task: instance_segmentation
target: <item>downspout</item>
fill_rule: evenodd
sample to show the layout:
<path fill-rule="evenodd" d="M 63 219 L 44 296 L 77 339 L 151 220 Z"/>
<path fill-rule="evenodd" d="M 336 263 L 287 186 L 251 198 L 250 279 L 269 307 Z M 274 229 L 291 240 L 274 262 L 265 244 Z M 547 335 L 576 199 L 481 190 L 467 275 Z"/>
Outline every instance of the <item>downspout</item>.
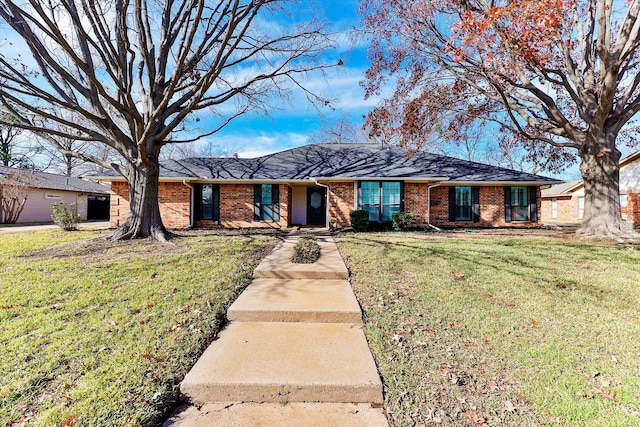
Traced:
<path fill-rule="evenodd" d="M 322 187 L 326 189 L 326 203 L 325 222 L 325 226 L 328 230 L 330 228 L 329 225 L 330 218 L 329 215 L 329 189 L 328 185 L 320 184 L 314 177 L 314 184 L 317 186 Z"/>
<path fill-rule="evenodd" d="M 437 187 L 441 185 L 441 183 L 437 183 L 428 187 L 428 196 L 427 217 L 427 225 L 433 229 L 437 231 L 442 231 L 441 229 L 435 226 L 430 223 L 430 216 L 431 196 L 431 189 Z"/>
<path fill-rule="evenodd" d="M 183 179 L 182 183 L 187 187 L 190 189 L 190 223 L 187 229 L 189 229 L 193 228 L 194 224 L 194 206 L 195 202 L 194 197 L 194 187 L 190 184 L 187 183 L 185 179 Z"/>

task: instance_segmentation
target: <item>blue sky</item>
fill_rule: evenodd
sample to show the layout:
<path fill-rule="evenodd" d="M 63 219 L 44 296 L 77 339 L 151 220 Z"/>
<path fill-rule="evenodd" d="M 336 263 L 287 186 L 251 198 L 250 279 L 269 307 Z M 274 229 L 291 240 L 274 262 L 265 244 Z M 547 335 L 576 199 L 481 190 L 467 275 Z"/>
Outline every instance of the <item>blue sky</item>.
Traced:
<path fill-rule="evenodd" d="M 335 51 L 326 53 L 329 63 L 336 63 L 339 58 L 345 62 L 343 66 L 329 70 L 326 80 L 318 76 L 304 83 L 317 94 L 334 100 L 333 109 L 325 108 L 319 111 L 294 95 L 294 105 L 288 105 L 279 110 L 272 111 L 268 117 L 253 114 L 238 118 L 216 134 L 200 143 L 207 146 L 209 142 L 223 150 L 236 152 L 242 157 L 254 157 L 310 143 L 309 135 L 318 131 L 322 121 L 329 123 L 343 116 L 348 117 L 357 127 L 363 124 L 362 116 L 374 106 L 377 100 L 364 101 L 364 92 L 359 84 L 368 66 L 365 46 L 354 46 L 349 42 L 348 31 L 359 23 L 358 0 L 318 0 L 317 4 L 325 9 L 324 16 L 337 34 L 338 42 Z"/>

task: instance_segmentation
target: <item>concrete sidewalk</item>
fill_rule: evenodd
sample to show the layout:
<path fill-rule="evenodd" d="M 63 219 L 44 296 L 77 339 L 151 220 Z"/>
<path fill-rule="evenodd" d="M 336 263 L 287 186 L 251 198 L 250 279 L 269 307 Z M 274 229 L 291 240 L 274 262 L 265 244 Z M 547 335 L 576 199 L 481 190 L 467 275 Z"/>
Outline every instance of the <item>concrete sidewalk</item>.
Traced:
<path fill-rule="evenodd" d="M 361 327 L 361 311 L 347 280 L 348 272 L 334 242 L 326 231 L 316 232 L 321 249 L 321 258 L 315 264 L 291 264 L 290 259 L 299 233 L 292 233 L 255 269 L 253 281 L 230 308 L 227 314 L 230 322 L 187 375 L 181 385 L 181 391 L 194 405 L 175 415 L 166 422 L 164 426 L 361 426 L 382 427 L 388 425 L 383 409 L 382 385 L 373 359 Z"/>

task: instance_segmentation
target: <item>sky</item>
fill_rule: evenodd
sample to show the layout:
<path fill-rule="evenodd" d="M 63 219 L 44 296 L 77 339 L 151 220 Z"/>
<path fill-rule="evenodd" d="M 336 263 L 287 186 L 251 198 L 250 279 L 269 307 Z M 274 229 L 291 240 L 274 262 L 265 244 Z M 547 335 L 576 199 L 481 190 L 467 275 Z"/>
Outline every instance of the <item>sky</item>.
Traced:
<path fill-rule="evenodd" d="M 363 118 L 380 100 L 375 98 L 364 100 L 364 91 L 360 85 L 369 63 L 364 42 L 353 44 L 350 31 L 361 24 L 358 12 L 359 0 L 315 0 L 318 7 L 323 8 L 319 12 L 328 23 L 335 34 L 336 46 L 334 50 L 326 53 L 326 58 L 329 63 L 337 63 L 339 58 L 345 65 L 328 69 L 326 78 L 317 75 L 302 83 L 311 91 L 326 98 L 333 100 L 332 107 L 317 110 L 308 103 L 300 93 L 293 95 L 291 105 L 285 105 L 280 109 L 273 109 L 268 116 L 260 114 L 247 114 L 236 119 L 215 134 L 198 142 L 199 148 L 214 147 L 208 151 L 213 155 L 237 153 L 241 157 L 255 157 L 304 145 L 312 142 L 312 135 L 318 135 L 322 125 L 328 126 L 342 118 L 351 122 L 353 127 L 360 128 L 364 122 Z M 576 165 L 559 174 L 544 173 L 544 175 L 565 179 L 574 179 L 580 175 Z M 198 126 L 204 130 L 218 127 L 211 117 L 205 113 L 198 115 L 201 121 Z M 11 45 L 4 44 L 3 48 L 21 49 L 19 42 Z"/>
<path fill-rule="evenodd" d="M 225 152 L 235 152 L 241 157 L 255 157 L 299 146 L 310 143 L 310 135 L 317 132 L 323 123 L 331 123 L 343 116 L 360 128 L 363 122 L 362 116 L 378 103 L 375 99 L 364 101 L 364 92 L 359 83 L 364 77 L 364 73 L 368 66 L 365 45 L 355 46 L 349 41 L 349 31 L 359 23 L 358 10 L 358 0 L 317 0 L 318 5 L 325 9 L 324 16 L 336 33 L 338 41 L 336 49 L 328 53 L 327 59 L 333 63 L 342 58 L 344 65 L 330 69 L 326 79 L 319 76 L 304 83 L 316 93 L 332 100 L 332 108 L 324 108 L 319 111 L 294 94 L 294 104 L 272 112 L 267 116 L 251 114 L 236 119 L 216 134 L 201 142 L 202 146 L 211 144 Z"/>

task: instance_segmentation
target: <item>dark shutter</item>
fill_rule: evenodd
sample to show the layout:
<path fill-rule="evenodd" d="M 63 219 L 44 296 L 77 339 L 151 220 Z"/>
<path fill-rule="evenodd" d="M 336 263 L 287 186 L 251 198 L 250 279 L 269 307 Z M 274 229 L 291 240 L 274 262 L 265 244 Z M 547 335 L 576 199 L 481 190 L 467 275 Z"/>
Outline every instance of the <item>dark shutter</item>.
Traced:
<path fill-rule="evenodd" d="M 450 188 L 449 186 L 449 221 L 451 222 L 455 221 L 455 187 L 451 186 Z"/>
<path fill-rule="evenodd" d="M 480 209 L 479 192 L 480 188 L 478 187 L 471 187 L 472 198 L 473 212 L 473 222 L 477 222 L 476 223 L 480 221 Z"/>
<path fill-rule="evenodd" d="M 194 185 L 194 195 L 195 219 L 197 220 L 201 220 L 202 218 L 202 184 L 198 184 Z"/>
<path fill-rule="evenodd" d="M 512 221 L 511 218 L 511 187 L 505 185 L 504 190 L 504 200 L 505 218 L 505 222 L 509 223 Z"/>
<path fill-rule="evenodd" d="M 533 187 L 527 187 L 529 188 L 529 192 L 530 214 L 530 220 L 533 224 L 534 223 L 538 221 L 537 212 L 537 188 L 539 187 L 531 186 Z"/>
<path fill-rule="evenodd" d="M 280 217 L 279 194 L 279 186 L 278 184 L 274 184 L 273 186 L 272 184 L 272 200 L 273 220 L 275 221 L 279 221 Z"/>
<path fill-rule="evenodd" d="M 212 217 L 213 221 L 219 221 L 220 219 L 220 188 L 218 184 L 214 184 L 213 187 L 212 191 L 213 195 L 212 194 L 213 200 L 213 208 L 212 206 L 213 212 Z"/>
<path fill-rule="evenodd" d="M 261 204 L 262 192 L 262 188 L 261 184 L 255 184 L 254 187 L 254 220 L 260 220 L 261 218 Z"/>
<path fill-rule="evenodd" d="M 358 189 L 357 200 L 357 204 L 358 204 L 356 208 L 358 210 L 362 210 L 362 194 L 361 181 L 358 181 L 358 186 L 357 184 Z"/>

